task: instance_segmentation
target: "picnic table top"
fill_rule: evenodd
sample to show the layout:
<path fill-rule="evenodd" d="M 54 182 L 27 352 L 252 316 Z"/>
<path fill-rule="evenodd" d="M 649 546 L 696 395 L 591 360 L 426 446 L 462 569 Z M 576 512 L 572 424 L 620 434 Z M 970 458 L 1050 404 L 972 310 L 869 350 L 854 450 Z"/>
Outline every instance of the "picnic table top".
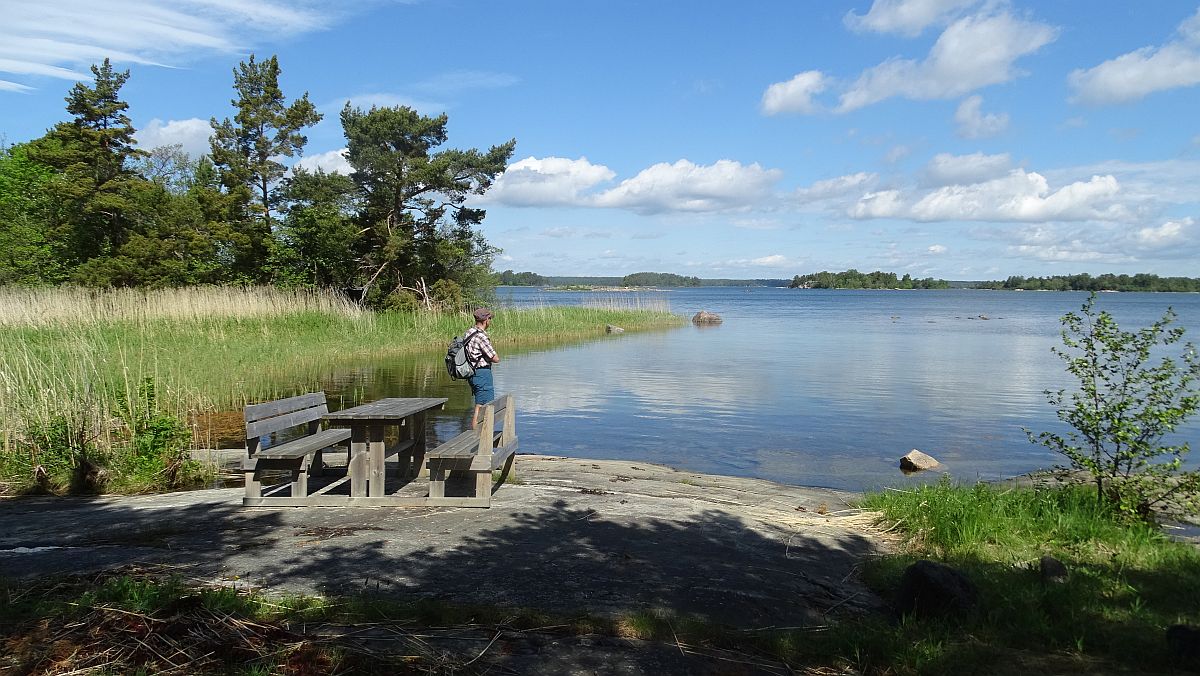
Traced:
<path fill-rule="evenodd" d="M 448 398 L 386 398 L 325 414 L 324 419 L 331 421 L 395 420 L 405 418 L 429 410 L 441 407 L 447 402 Z"/>

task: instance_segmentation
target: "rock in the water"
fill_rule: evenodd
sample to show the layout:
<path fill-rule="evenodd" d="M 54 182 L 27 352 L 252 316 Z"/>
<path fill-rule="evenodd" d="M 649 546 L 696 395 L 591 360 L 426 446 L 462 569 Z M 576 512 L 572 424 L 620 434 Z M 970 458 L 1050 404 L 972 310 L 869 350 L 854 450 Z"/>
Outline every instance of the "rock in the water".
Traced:
<path fill-rule="evenodd" d="M 1055 558 L 1049 555 L 1043 555 L 1040 560 L 1039 566 L 1041 579 L 1045 583 L 1061 583 L 1066 581 L 1069 575 L 1068 570 L 1062 562 Z"/>
<path fill-rule="evenodd" d="M 610 324 L 606 324 L 606 333 L 622 333 L 625 331 L 623 328 L 615 326 Z"/>
<path fill-rule="evenodd" d="M 719 324 L 724 320 L 717 314 L 701 310 L 692 317 L 692 322 L 696 324 Z"/>
<path fill-rule="evenodd" d="M 939 462 L 934 458 L 916 449 L 912 449 L 911 451 L 900 459 L 900 468 L 905 471 L 919 471 L 932 469 L 939 466 Z"/>
<path fill-rule="evenodd" d="M 919 560 L 908 567 L 903 575 L 895 602 L 896 611 L 901 615 L 914 614 L 919 617 L 932 617 L 955 613 L 963 613 L 974 609 L 977 603 L 978 595 L 975 585 L 961 572 L 947 565 L 927 560 Z"/>
<path fill-rule="evenodd" d="M 1178 659 L 1190 661 L 1200 659 L 1200 628 L 1183 624 L 1176 624 L 1166 629 L 1166 639 L 1170 653 Z"/>

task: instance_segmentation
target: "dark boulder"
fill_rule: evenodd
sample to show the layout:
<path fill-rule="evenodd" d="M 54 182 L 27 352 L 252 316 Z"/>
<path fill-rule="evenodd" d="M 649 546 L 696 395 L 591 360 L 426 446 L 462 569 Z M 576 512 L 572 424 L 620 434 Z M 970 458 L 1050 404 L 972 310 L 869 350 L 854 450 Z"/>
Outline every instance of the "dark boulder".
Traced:
<path fill-rule="evenodd" d="M 1062 562 L 1051 556 L 1045 555 L 1041 557 L 1039 564 L 1039 572 L 1043 583 L 1061 583 L 1067 581 L 1069 574 L 1068 570 Z"/>
<path fill-rule="evenodd" d="M 723 320 L 719 315 L 703 310 L 702 310 L 693 316 L 691 321 L 695 324 L 720 324 Z"/>
<path fill-rule="evenodd" d="M 977 606 L 978 593 L 974 584 L 961 572 L 947 565 L 927 560 L 919 560 L 908 567 L 904 572 L 896 598 L 895 607 L 898 614 L 928 618 L 969 612 Z"/>

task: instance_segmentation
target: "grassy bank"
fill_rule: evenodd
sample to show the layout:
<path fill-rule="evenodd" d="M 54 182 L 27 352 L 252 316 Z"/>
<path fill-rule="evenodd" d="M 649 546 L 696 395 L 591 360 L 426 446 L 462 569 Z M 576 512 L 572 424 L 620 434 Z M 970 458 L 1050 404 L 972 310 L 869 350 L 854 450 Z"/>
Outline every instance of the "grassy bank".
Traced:
<path fill-rule="evenodd" d="M 313 379 L 325 366 L 373 357 L 426 352 L 435 363 L 451 336 L 462 333 L 471 323 L 468 313 L 371 313 L 332 294 L 270 289 L 204 288 L 160 291 L 59 289 L 0 289 L 0 478 L 11 492 L 39 484 L 47 491 L 103 481 L 110 489 L 141 490 L 172 483 L 193 473 L 179 452 L 188 443 L 170 421 L 195 421 L 210 412 L 240 407 L 246 402 L 290 394 L 298 387 L 320 387 Z M 552 307 L 499 311 L 490 331 L 497 345 L 512 347 L 566 342 L 601 335 L 607 323 L 632 331 L 680 325 L 665 304 L 604 298 L 593 307 Z"/>

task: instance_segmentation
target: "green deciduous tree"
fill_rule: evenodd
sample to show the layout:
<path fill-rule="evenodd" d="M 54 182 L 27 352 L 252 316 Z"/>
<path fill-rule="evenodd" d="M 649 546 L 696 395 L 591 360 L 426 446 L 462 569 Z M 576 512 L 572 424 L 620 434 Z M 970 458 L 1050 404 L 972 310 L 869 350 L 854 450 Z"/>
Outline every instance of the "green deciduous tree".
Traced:
<path fill-rule="evenodd" d="M 337 173 L 311 172 L 297 168 L 291 177 L 285 180 L 281 190 L 285 214 L 279 229 L 276 248 L 272 258 L 273 276 L 279 284 L 321 287 L 343 287 L 352 283 L 358 270 L 353 247 L 360 233 L 353 217 L 357 203 L 355 183 L 348 177 Z"/>
<path fill-rule="evenodd" d="M 1163 445 L 1163 438 L 1200 408 L 1200 362 L 1191 343 L 1185 344 L 1178 360 L 1161 354 L 1183 338 L 1184 328 L 1171 326 L 1176 316 L 1172 309 L 1150 326 L 1133 332 L 1122 331 L 1108 312 L 1095 310 L 1096 294 L 1092 294 L 1082 308 L 1082 314 L 1068 313 L 1062 319 L 1064 349 L 1053 348 L 1079 383 L 1076 391 L 1046 391 L 1047 401 L 1057 408 L 1058 417 L 1073 428 L 1065 437 L 1054 433 L 1029 434 L 1030 439 L 1067 456 L 1073 469 L 1088 471 L 1096 484 L 1098 499 L 1114 501 L 1122 510 L 1147 517 L 1152 509 L 1171 507 L 1197 511 L 1196 492 L 1200 487 L 1200 473 L 1184 470 L 1181 462 L 1190 449 L 1187 443 Z"/>
<path fill-rule="evenodd" d="M 265 269 L 272 235 L 271 215 L 277 204 L 276 188 L 287 169 L 277 158 L 300 154 L 308 140 L 300 131 L 321 121 L 322 116 L 308 99 L 307 93 L 288 105 L 279 84 L 280 68 L 276 56 L 258 63 L 253 55 L 234 70 L 234 88 L 238 96 L 231 103 L 238 110 L 233 119 L 212 120 L 211 156 L 230 199 L 228 219 L 242 234 L 233 263 L 236 273 L 247 281 L 260 280 Z"/>
<path fill-rule="evenodd" d="M 363 235 L 359 241 L 361 271 L 368 300 L 379 301 L 395 290 L 412 289 L 428 299 L 428 285 L 439 279 L 451 279 L 466 289 L 482 288 L 490 280 L 490 263 L 497 250 L 490 246 L 477 229 L 486 212 L 465 206 L 467 197 L 484 193 L 506 166 L 516 144 L 514 139 L 486 151 L 449 149 L 437 150 L 447 139 L 447 116 L 426 117 L 407 107 L 375 108 L 365 111 L 347 104 L 340 115 L 348 143 L 347 159 L 355 171 L 353 177 L 361 193 L 362 207 L 358 219 Z"/>
<path fill-rule="evenodd" d="M 51 198 L 52 184 L 56 179 L 53 170 L 32 160 L 27 145 L 0 149 L 0 284 L 14 284 L 31 285 L 63 282 L 67 276 L 60 244 L 54 237 L 50 226 L 55 220 L 56 202 Z"/>

